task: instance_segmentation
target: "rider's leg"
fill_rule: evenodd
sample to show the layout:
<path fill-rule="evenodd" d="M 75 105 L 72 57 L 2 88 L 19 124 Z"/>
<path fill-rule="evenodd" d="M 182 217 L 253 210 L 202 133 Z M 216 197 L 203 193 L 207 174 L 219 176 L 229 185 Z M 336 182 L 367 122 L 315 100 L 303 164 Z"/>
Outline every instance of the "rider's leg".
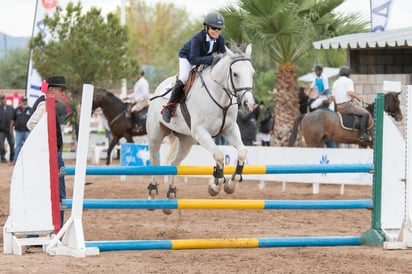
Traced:
<path fill-rule="evenodd" d="M 175 110 L 176 104 L 180 98 L 180 97 L 183 93 L 183 90 L 184 86 L 188 80 L 190 71 L 192 67 L 192 66 L 189 61 L 185 58 L 179 58 L 179 76 L 173 88 L 171 96 L 167 105 L 162 109 L 162 113 L 163 119 L 165 122 L 169 123 L 172 116 Z"/>
<path fill-rule="evenodd" d="M 360 125 L 360 138 L 359 138 L 361 142 L 365 142 L 373 140 L 372 139 L 367 130 L 368 126 L 369 118 L 369 114 L 364 114 L 361 116 Z"/>
<path fill-rule="evenodd" d="M 169 100 L 167 105 L 163 108 L 162 112 L 163 120 L 168 123 L 169 123 L 172 116 L 175 110 L 176 106 L 176 105 L 183 94 L 184 85 L 182 81 L 181 80 L 177 80 L 172 90 L 172 93 Z"/>
<path fill-rule="evenodd" d="M 136 130 L 139 131 L 143 129 L 143 126 L 140 121 L 138 111 L 133 111 L 132 114 L 132 120 L 133 120 L 136 127 Z"/>

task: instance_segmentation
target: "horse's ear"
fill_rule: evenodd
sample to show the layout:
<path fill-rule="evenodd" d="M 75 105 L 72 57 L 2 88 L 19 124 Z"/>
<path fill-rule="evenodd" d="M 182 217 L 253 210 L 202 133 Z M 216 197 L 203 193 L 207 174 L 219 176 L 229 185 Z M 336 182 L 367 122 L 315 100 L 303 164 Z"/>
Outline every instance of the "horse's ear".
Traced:
<path fill-rule="evenodd" d="M 249 59 L 251 57 L 252 49 L 252 44 L 249 44 L 246 49 L 245 54 Z"/>
<path fill-rule="evenodd" d="M 229 48 L 225 46 L 226 52 L 226 54 L 230 56 L 231 57 L 233 57 L 235 55 Z"/>

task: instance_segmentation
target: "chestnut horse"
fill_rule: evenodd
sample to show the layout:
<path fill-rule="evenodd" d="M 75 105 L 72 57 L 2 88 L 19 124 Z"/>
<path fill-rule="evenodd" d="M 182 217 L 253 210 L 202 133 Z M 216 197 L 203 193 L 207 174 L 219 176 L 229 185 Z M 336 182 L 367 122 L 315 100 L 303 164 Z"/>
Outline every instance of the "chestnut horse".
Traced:
<path fill-rule="evenodd" d="M 337 113 L 327 110 L 320 109 L 313 112 L 302 114 L 295 120 L 291 135 L 289 139 L 289 146 L 293 146 L 296 140 L 298 128 L 300 124 L 307 147 L 324 147 L 326 140 L 330 139 L 336 143 L 353 144 L 359 144 L 359 132 L 356 130 L 348 130 L 341 127 L 340 120 Z M 401 93 L 394 92 L 390 92 L 384 95 L 384 110 L 397 121 L 401 121 L 403 117 L 400 107 L 399 94 Z M 366 108 L 373 117 L 374 113 L 374 103 L 367 105 Z M 372 142 L 365 144 L 360 144 L 361 147 L 372 146 Z M 373 132 L 373 128 L 370 128 L 371 136 Z"/>

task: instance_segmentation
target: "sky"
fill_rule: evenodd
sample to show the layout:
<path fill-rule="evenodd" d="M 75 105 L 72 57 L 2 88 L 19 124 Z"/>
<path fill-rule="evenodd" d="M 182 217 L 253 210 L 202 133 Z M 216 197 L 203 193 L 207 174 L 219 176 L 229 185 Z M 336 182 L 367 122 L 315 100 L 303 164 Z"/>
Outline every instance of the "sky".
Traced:
<path fill-rule="evenodd" d="M 0 32 L 13 36 L 31 36 L 33 25 L 36 0 L 0 0 Z M 148 0 L 144 0 L 149 4 L 154 4 L 157 2 L 162 2 L 173 3 L 178 7 L 184 8 L 194 16 L 204 16 L 208 11 L 226 6 L 230 3 L 235 3 L 237 0 Z M 386 29 L 391 29 L 403 27 L 412 26 L 412 21 L 408 19 L 412 11 L 412 5 L 408 2 L 411 0 L 393 0 L 393 4 L 391 18 Z M 370 17 L 370 0 L 346 0 L 339 10 L 344 13 L 351 12 L 360 12 L 368 21 Z M 100 7 L 104 13 L 116 10 L 116 6 L 120 6 L 122 0 L 81 0 L 84 9 L 86 10 L 92 6 Z M 58 0 L 59 5 L 65 7 L 70 0 Z M 77 0 L 72 1 L 77 3 Z M 127 4 L 127 0 L 124 0 Z"/>

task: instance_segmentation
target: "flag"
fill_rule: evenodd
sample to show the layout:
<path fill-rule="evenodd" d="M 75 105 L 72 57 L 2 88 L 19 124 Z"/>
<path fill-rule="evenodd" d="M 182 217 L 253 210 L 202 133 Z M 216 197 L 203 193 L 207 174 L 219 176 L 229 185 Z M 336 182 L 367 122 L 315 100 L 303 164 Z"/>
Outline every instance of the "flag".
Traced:
<path fill-rule="evenodd" d="M 40 32 L 45 40 L 49 34 L 43 22 L 46 15 L 54 13 L 58 0 L 37 0 L 36 7 L 33 29 L 32 33 L 32 37 L 36 37 Z M 42 83 L 41 77 L 36 70 L 32 58 L 32 52 L 31 50 L 28 71 L 27 82 L 26 93 L 28 100 L 28 105 L 32 106 L 38 97 L 42 95 L 41 89 Z"/>
<path fill-rule="evenodd" d="M 383 31 L 385 30 L 389 20 L 393 0 L 370 0 L 371 12 L 371 31 L 374 32 Z"/>

